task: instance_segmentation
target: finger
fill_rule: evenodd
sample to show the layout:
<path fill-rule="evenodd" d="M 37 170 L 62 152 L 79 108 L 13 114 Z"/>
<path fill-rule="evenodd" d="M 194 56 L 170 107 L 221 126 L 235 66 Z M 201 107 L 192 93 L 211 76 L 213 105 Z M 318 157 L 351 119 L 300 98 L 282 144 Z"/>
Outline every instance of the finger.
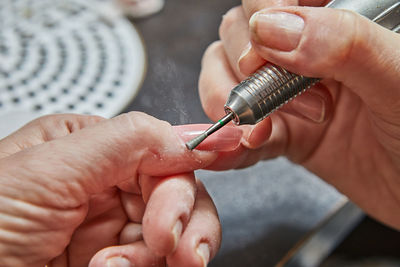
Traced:
<path fill-rule="evenodd" d="M 58 115 L 50 115 L 39 118 L 29 123 L 17 131 L 0 141 L 0 159 L 30 147 L 65 136 L 86 127 L 96 124 L 105 119 L 98 116 L 94 116 L 70 114 L 60 114 Z"/>
<path fill-rule="evenodd" d="M 240 168 L 244 168 L 253 165 L 261 160 L 272 158 L 285 154 L 288 141 L 288 133 L 286 125 L 282 121 L 279 116 L 274 115 L 261 122 L 255 126 L 250 128 L 248 140 L 243 140 L 242 145 L 236 148 L 235 150 L 227 152 L 220 152 L 218 158 L 211 165 L 207 166 L 207 169 L 212 170 L 226 170 Z M 273 127 L 271 131 L 271 120 L 273 123 Z M 258 141 L 258 145 L 253 143 Z M 260 145 L 261 142 L 264 145 Z"/>
<path fill-rule="evenodd" d="M 143 239 L 142 232 L 142 225 L 137 223 L 128 223 L 123 229 L 120 234 L 120 240 L 119 242 L 121 245 L 133 243 L 139 241 Z"/>
<path fill-rule="evenodd" d="M 282 155 L 287 157 L 294 162 L 301 163 L 308 159 L 319 143 L 327 126 L 327 122 L 322 124 L 316 124 L 294 116 L 290 116 L 282 113 L 277 112 L 270 116 L 272 124 L 272 130 L 265 139 L 262 134 L 263 130 L 258 129 L 258 124 L 251 133 L 252 138 L 258 139 L 264 145 L 253 148 L 246 142 L 242 142 L 242 145 L 233 151 L 225 152 L 220 152 L 218 158 L 210 165 L 206 169 L 215 170 L 226 170 L 236 168 L 244 168 L 253 165 L 261 160 L 275 158 Z"/>
<path fill-rule="evenodd" d="M 233 71 L 239 79 L 244 79 L 245 75 L 249 75 L 254 72 L 265 63 L 265 60 L 257 54 L 251 45 L 248 50 L 241 52 L 242 48 L 249 39 L 248 32 L 248 23 L 241 7 L 230 10 L 225 16 L 220 28 L 220 34 L 224 49 Z M 332 103 L 330 94 L 325 87 L 319 85 L 298 97 L 294 102 L 289 105 L 284 106 L 281 110 L 290 114 L 308 119 L 315 122 L 320 123 L 330 117 L 332 109 Z M 255 148 L 262 144 L 262 142 L 252 142 L 248 141 L 250 147 Z M 256 134 L 252 136 L 260 136 Z M 256 132 L 260 130 L 256 129 Z"/>
<path fill-rule="evenodd" d="M 255 14 L 251 19 L 252 39 L 259 54 L 276 64 L 284 67 L 292 72 L 311 77 L 331 78 L 338 81 L 350 88 L 375 112 L 388 115 L 397 105 L 400 94 L 398 87 L 399 80 L 396 71 L 400 65 L 399 57 L 394 56 L 400 43 L 400 36 L 352 12 L 327 8 L 293 7 L 291 8 L 268 9 Z M 385 90 L 377 90 L 377 88 L 385 88 Z"/>
<path fill-rule="evenodd" d="M 248 21 L 241 6 L 232 9 L 225 14 L 219 29 L 219 34 L 231 67 L 236 76 L 239 80 L 243 80 L 247 76 L 266 63 L 265 60 L 257 54 L 251 45 L 250 41 Z"/>
<path fill-rule="evenodd" d="M 221 118 L 225 114 L 223 107 L 228 97 L 230 90 L 236 85 L 237 81 L 231 70 L 225 55 L 221 42 L 217 42 L 210 46 L 205 53 L 203 60 L 202 69 L 199 82 L 199 90 L 203 108 L 208 116 L 215 121 Z M 333 108 L 331 93 L 326 90 L 326 87 L 318 86 L 296 99 L 287 105 L 283 110 L 303 119 L 305 119 L 320 123 L 324 122 L 328 120 Z M 242 128 L 246 146 L 253 149 L 261 146 L 267 141 L 271 133 L 272 128 L 270 120 L 267 119 L 254 127 L 248 127 Z"/>
<path fill-rule="evenodd" d="M 226 14 L 232 17 L 230 21 L 228 16 L 224 19 L 222 23 L 227 22 L 226 24 L 228 25 L 233 21 L 232 26 L 233 30 L 235 28 L 239 29 L 248 28 L 248 23 L 250 18 L 254 13 L 263 9 L 274 7 L 295 5 L 314 6 L 323 6 L 327 4 L 330 0 L 265 0 L 243 0 L 242 11 L 241 17 L 234 14 Z M 250 41 L 246 46 L 242 46 L 241 52 L 235 52 L 239 55 L 236 65 L 239 69 L 241 73 L 247 76 L 254 72 L 265 63 L 265 59 L 262 58 L 253 47 Z M 246 40 L 249 40 L 249 34 L 246 35 Z M 241 38 L 243 38 L 243 34 L 240 34 Z M 233 34 L 233 38 L 235 38 L 235 34 Z"/>
<path fill-rule="evenodd" d="M 112 267 L 123 266 L 135 266 L 139 267 L 158 266 L 165 266 L 165 262 L 164 258 L 155 255 L 148 249 L 143 241 L 135 242 L 134 243 L 125 245 L 106 248 L 98 252 L 92 259 L 89 264 L 90 267 L 99 267 L 108 266 Z"/>
<path fill-rule="evenodd" d="M 298 5 L 299 0 L 242 0 L 242 4 L 244 9 L 245 15 L 246 13 L 247 18 L 250 18 L 254 13 L 266 8 L 274 7 Z"/>
<path fill-rule="evenodd" d="M 286 105 L 282 106 L 279 110 L 284 112 L 309 121 L 317 123 L 322 123 L 328 120 L 332 117 L 333 111 L 333 98 L 337 94 L 334 89 L 328 89 L 323 83 L 319 83 L 314 86 L 310 88 L 305 92 L 298 96 Z"/>
<path fill-rule="evenodd" d="M 138 183 L 138 179 L 135 179 L 135 177 L 131 177 L 133 178 L 127 179 L 128 180 L 122 182 L 117 185 L 123 192 L 126 192 L 139 195 L 141 194 L 140 186 Z"/>
<path fill-rule="evenodd" d="M 197 183 L 198 192 L 194 209 L 189 222 L 181 238 L 175 253 L 167 257 L 167 262 L 168 266 L 173 266 L 177 267 L 184 266 L 207 266 L 208 262 L 214 257 L 220 247 L 221 237 L 221 230 L 219 220 L 216 209 L 210 197 L 202 184 L 199 180 Z"/>
<path fill-rule="evenodd" d="M 246 136 L 242 139 L 242 143 L 248 148 L 252 149 L 256 149 L 264 145 L 269 138 L 272 132 L 272 125 L 271 118 L 266 118 L 257 124 L 253 126 L 245 126 L 247 127 Z"/>
<path fill-rule="evenodd" d="M 231 90 L 239 81 L 232 71 L 228 60 L 226 56 L 222 42 L 219 41 L 212 44 L 207 48 L 202 60 L 202 66 L 199 81 L 199 93 L 202 105 L 205 112 L 212 120 L 216 121 L 225 115 L 224 105 Z"/>
<path fill-rule="evenodd" d="M 126 225 L 127 219 L 123 209 L 122 209 L 119 195 L 117 190 L 114 188 L 91 197 L 89 203 L 89 210 L 84 222 L 74 231 L 68 246 L 68 255 L 74 255 L 74 257 L 69 257 L 68 262 L 70 266 L 87 266 L 91 258 L 96 252 L 105 247 L 111 246 L 118 243 L 121 230 Z"/>
<path fill-rule="evenodd" d="M 111 119 L 69 135 L 15 154 L 0 161 L 0 169 L 14 178 L 8 180 L 17 191 L 30 191 L 30 194 L 23 195 L 21 200 L 31 201 L 35 204 L 63 208 L 70 208 L 77 207 L 86 202 L 90 195 L 101 192 L 105 189 L 137 176 L 140 173 L 158 176 L 189 171 L 209 165 L 216 158 L 216 153 L 199 151 L 189 151 L 170 125 L 144 114 L 134 112 Z M 6 196 L 14 193 L 5 186 L 2 193 Z M 38 168 L 38 164 L 46 162 L 46 169 Z M 35 170 L 35 172 L 24 172 L 20 170 Z M 24 183 L 15 182 L 22 179 Z M 60 200 L 54 203 L 54 199 Z"/>
<path fill-rule="evenodd" d="M 150 182 L 149 186 L 153 187 L 146 209 L 143 219 L 143 237 L 148 247 L 158 255 L 165 256 L 169 254 L 175 250 L 178 244 L 182 232 L 189 220 L 193 207 L 196 194 L 195 180 L 193 174 L 185 174 L 174 176 L 159 180 L 157 184 L 150 183 L 155 180 L 149 177 L 141 182 L 143 189 L 148 191 L 146 183 Z"/>
<path fill-rule="evenodd" d="M 220 151 L 218 152 L 227 151 L 231 151 L 237 148 L 240 144 L 241 140 L 243 136 L 243 130 L 238 127 L 226 125 L 223 129 L 214 133 L 195 148 L 199 150 L 214 151 Z M 198 124 L 194 125 L 191 125 L 191 131 L 187 131 L 187 126 L 174 126 L 174 129 L 180 136 L 185 142 L 187 142 L 200 135 L 212 125 L 209 124 Z"/>
<path fill-rule="evenodd" d="M 248 18 L 250 18 L 254 13 L 263 9 L 274 7 L 293 6 L 298 6 L 296 5 L 305 6 L 324 6 L 332 0 L 242 0 L 244 10 L 247 17 Z"/>
<path fill-rule="evenodd" d="M 131 222 L 141 223 L 144 213 L 146 205 L 145 204 L 141 195 L 134 194 L 123 192 L 121 192 L 121 198 L 122 204 L 126 213 L 128 217 Z"/>

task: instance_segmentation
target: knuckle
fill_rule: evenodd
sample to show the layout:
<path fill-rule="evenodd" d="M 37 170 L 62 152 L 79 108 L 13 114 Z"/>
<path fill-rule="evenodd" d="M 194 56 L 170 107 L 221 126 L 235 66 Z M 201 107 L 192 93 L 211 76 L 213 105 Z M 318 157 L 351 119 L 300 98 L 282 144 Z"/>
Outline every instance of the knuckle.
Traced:
<path fill-rule="evenodd" d="M 342 37 L 336 39 L 336 48 L 331 50 L 330 59 L 331 67 L 341 65 L 345 65 L 352 57 L 354 51 L 359 48 L 363 41 L 361 36 L 360 27 L 361 27 L 359 18 L 354 12 L 346 10 L 342 10 L 338 12 L 336 23 L 337 21 L 337 28 L 345 29 L 347 30 L 342 31 Z"/>
<path fill-rule="evenodd" d="M 206 114 L 206 115 L 210 117 L 210 113 L 212 109 L 213 103 L 212 98 L 209 96 L 213 94 L 208 90 L 214 90 L 209 88 L 207 85 L 208 84 L 204 79 L 200 79 L 199 86 L 200 88 L 204 88 L 204 90 L 200 90 L 200 98 L 202 107 Z"/>
<path fill-rule="evenodd" d="M 206 115 L 212 119 L 215 119 L 222 114 L 221 111 L 221 106 L 225 101 L 224 96 L 224 92 L 221 88 L 221 83 L 217 80 L 217 76 L 213 75 L 209 70 L 202 68 L 199 79 L 198 84 L 199 95 L 203 110 L 205 111 Z M 219 57 L 221 53 L 225 53 L 223 45 L 221 41 L 216 41 L 208 47 L 203 58 L 202 64 L 204 68 L 207 63 L 206 61 L 211 58 Z"/>
<path fill-rule="evenodd" d="M 243 11 L 241 6 L 237 6 L 237 7 L 232 8 L 224 15 L 221 23 L 219 29 L 219 36 L 222 38 L 232 27 L 235 23 L 240 17 L 242 15 Z"/>
<path fill-rule="evenodd" d="M 33 121 L 34 122 L 41 123 L 39 124 L 45 123 L 58 121 L 65 118 L 66 115 L 64 114 L 53 114 L 49 115 L 45 115 L 38 118 Z"/>
<path fill-rule="evenodd" d="M 80 115 L 70 114 L 54 114 L 50 115 L 47 115 L 39 118 L 34 122 L 41 130 L 46 141 L 50 140 L 58 136 L 62 136 L 66 134 L 71 133 L 75 130 L 80 128 L 79 119 Z"/>
<path fill-rule="evenodd" d="M 213 80 L 208 77 L 205 77 L 205 75 L 200 75 L 199 82 L 199 89 L 200 99 L 204 109 L 208 110 L 211 101 L 212 103 L 214 98 L 215 100 L 215 97 L 216 87 Z"/>
<path fill-rule="evenodd" d="M 47 133 L 47 135 L 52 136 L 52 135 L 57 136 L 57 130 L 59 134 L 64 132 L 68 133 L 72 133 L 85 127 L 85 123 L 94 124 L 105 119 L 103 117 L 90 115 L 68 114 L 52 114 L 50 115 L 46 115 L 39 118 L 33 121 L 33 125 L 36 125 L 42 129 L 44 133 Z"/>
<path fill-rule="evenodd" d="M 220 41 L 215 41 L 208 46 L 205 52 L 203 58 L 203 62 L 204 60 L 204 59 L 209 57 L 215 54 L 218 50 L 223 49 L 223 46 L 222 41 L 218 40 Z"/>
<path fill-rule="evenodd" d="M 113 119 L 116 124 L 118 124 L 119 128 L 128 128 L 129 132 L 136 132 L 141 129 L 149 127 L 148 126 L 149 122 L 148 122 L 152 117 L 144 113 L 135 111 L 131 111 L 133 112 L 124 113 L 120 115 L 119 115 Z"/>
<path fill-rule="evenodd" d="M 266 7 L 266 1 L 262 0 L 255 0 L 253 1 L 243 1 L 243 5 L 245 9 L 246 14 L 250 17 L 251 16 L 255 13 L 259 11 L 265 7 Z"/>
<path fill-rule="evenodd" d="M 298 0 L 242 0 L 243 4 L 244 10 L 247 16 L 250 17 L 255 13 L 264 9 L 273 7 L 286 6 L 297 6 L 298 4 Z"/>
<path fill-rule="evenodd" d="M 217 104 L 222 102 L 223 104 L 224 100 L 219 92 L 220 90 L 214 86 L 210 87 L 209 91 L 201 97 L 201 104 L 204 111 L 208 117 L 212 119 L 216 119 L 220 116 L 221 112 L 221 105 Z"/>
<path fill-rule="evenodd" d="M 349 28 L 346 38 L 344 38 L 345 41 L 343 43 L 341 49 L 339 49 L 339 54 L 337 58 L 339 64 L 345 64 L 352 60 L 354 53 L 355 52 L 363 47 L 366 41 L 365 36 L 364 25 L 357 14 L 353 12 L 349 11 L 343 11 L 341 17 L 341 25 L 344 27 Z M 348 25 L 353 25 L 352 27 L 348 27 Z"/>
<path fill-rule="evenodd" d="M 301 74 L 307 76 L 315 76 L 314 71 L 316 70 L 314 69 L 319 69 L 327 63 L 324 61 L 321 62 L 317 60 L 310 62 L 309 57 L 308 59 L 308 54 L 297 53 L 294 56 L 287 60 L 288 65 L 292 67 L 294 72 L 298 72 L 298 70 L 301 70 Z"/>
<path fill-rule="evenodd" d="M 136 135 L 147 137 L 151 137 L 148 133 L 155 132 L 159 132 L 171 127 L 169 123 L 165 121 L 159 120 L 154 117 L 142 112 L 133 111 L 126 113 L 122 114 L 114 118 L 116 124 L 117 123 L 119 128 L 133 138 L 135 134 Z"/>

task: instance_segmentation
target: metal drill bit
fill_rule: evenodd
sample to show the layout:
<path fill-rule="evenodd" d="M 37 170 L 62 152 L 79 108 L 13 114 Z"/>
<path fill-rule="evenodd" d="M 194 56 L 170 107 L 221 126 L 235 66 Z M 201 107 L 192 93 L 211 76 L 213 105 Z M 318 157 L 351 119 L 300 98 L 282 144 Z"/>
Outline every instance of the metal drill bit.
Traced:
<path fill-rule="evenodd" d="M 220 120 L 205 131 L 203 133 L 196 137 L 186 143 L 186 147 L 190 150 L 192 150 L 195 148 L 209 136 L 221 128 L 233 119 L 233 115 L 235 115 L 231 112 L 230 112 L 221 119 Z"/>

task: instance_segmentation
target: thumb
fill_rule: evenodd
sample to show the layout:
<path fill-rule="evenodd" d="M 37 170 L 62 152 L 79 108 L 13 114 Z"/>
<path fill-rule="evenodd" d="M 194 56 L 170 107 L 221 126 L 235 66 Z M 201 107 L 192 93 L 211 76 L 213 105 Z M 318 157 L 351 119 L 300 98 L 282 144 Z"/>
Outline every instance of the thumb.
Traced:
<path fill-rule="evenodd" d="M 340 82 L 354 91 L 369 107 L 378 112 L 390 111 L 397 105 L 400 94 L 398 87 L 400 80 L 397 72 L 400 67 L 400 36 L 382 27 L 355 13 L 349 11 L 326 8 L 304 7 L 288 7 L 284 8 L 266 9 L 254 14 L 250 20 L 251 37 L 254 47 L 261 56 L 273 63 L 281 66 L 295 73 L 310 77 L 329 78 Z"/>
<path fill-rule="evenodd" d="M 0 183 L 8 186 L 0 186 L 0 195 L 16 198 L 29 203 L 60 208 L 71 208 L 78 207 L 87 201 L 88 197 L 92 194 L 98 193 L 109 187 L 116 185 L 128 179 L 137 179 L 138 174 L 146 174 L 152 176 L 168 175 L 191 171 L 208 165 L 217 157 L 216 153 L 203 151 L 189 151 L 171 125 L 142 113 L 132 112 L 112 119 L 103 121 L 61 138 L 57 139 L 26 149 L 0 160 Z"/>

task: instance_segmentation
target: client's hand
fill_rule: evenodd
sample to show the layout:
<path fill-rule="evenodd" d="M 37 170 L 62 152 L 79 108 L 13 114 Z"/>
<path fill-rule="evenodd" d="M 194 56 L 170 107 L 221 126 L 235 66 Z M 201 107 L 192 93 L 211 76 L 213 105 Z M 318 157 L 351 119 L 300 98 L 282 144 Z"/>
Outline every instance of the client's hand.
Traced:
<path fill-rule="evenodd" d="M 48 116 L 34 121 L 8 137 L 0 141 L 0 266 L 87 266 L 90 261 L 90 266 L 165 266 L 204 266 L 215 254 L 219 247 L 221 235 L 218 217 L 214 206 L 203 186 L 195 178 L 192 171 L 210 164 L 218 156 L 213 152 L 199 151 L 191 152 L 187 150 L 179 136 L 193 129 L 182 126 L 175 130 L 169 124 L 140 113 L 128 113 L 109 120 L 91 116 L 66 115 Z"/>

